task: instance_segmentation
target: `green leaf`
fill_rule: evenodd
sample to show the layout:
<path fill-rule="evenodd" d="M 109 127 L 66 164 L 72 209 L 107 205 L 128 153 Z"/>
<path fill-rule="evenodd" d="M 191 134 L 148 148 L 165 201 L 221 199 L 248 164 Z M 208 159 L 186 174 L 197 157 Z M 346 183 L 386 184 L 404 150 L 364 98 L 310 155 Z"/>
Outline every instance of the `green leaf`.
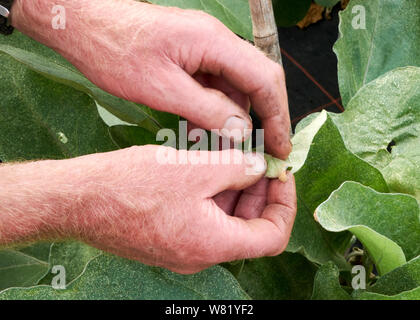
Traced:
<path fill-rule="evenodd" d="M 63 58 L 52 50 L 17 32 L 11 36 L 0 38 L 0 52 L 7 54 L 26 66 L 35 71 L 52 80 L 71 87 L 88 95 L 97 101 L 103 107 L 116 116 L 125 121 L 130 123 L 137 124 L 151 131 L 157 131 L 162 127 L 159 122 L 159 117 L 168 118 L 165 113 L 154 111 L 144 106 L 133 103 L 116 97 L 100 89 L 93 84 L 73 66 Z"/>
<path fill-rule="evenodd" d="M 391 295 L 391 296 L 379 294 L 378 293 L 354 291 L 353 298 L 359 300 L 420 300 L 420 287 L 419 287 L 412 290 L 403 292 L 396 295 Z"/>
<path fill-rule="evenodd" d="M 94 101 L 85 94 L 63 85 L 51 81 L 32 71 L 4 54 L 0 54 L 0 62 L 2 69 L 0 76 L 0 160 L 7 161 L 42 159 L 59 159 L 66 158 L 103 151 L 110 151 L 117 148 L 109 137 L 107 127 L 99 116 Z"/>
<path fill-rule="evenodd" d="M 316 3 L 320 5 L 325 7 L 330 8 L 334 7 L 340 0 L 315 0 L 315 4 Z"/>
<path fill-rule="evenodd" d="M 338 127 L 349 150 L 370 163 L 381 171 L 391 191 L 410 194 L 420 200 L 420 92 L 419 88 L 420 78 L 420 68 L 414 67 L 407 67 L 393 70 L 366 85 L 352 98 L 345 113 L 332 117 Z"/>
<path fill-rule="evenodd" d="M 374 262 L 380 274 L 385 274 L 402 265 L 406 262 L 406 257 L 410 259 L 420 254 L 420 210 L 416 199 L 408 195 L 379 193 L 372 189 L 355 182 L 345 182 L 340 188 L 332 193 L 328 200 L 321 204 L 316 211 L 316 215 L 320 224 L 328 231 L 337 232 L 348 230 L 354 234 L 362 243 Z"/>
<path fill-rule="evenodd" d="M 341 287 L 339 280 L 339 270 L 335 264 L 331 262 L 321 266 L 317 272 L 315 277 L 312 296 L 311 297 L 312 300 L 350 300 L 351 296 Z"/>
<path fill-rule="evenodd" d="M 298 171 L 302 167 L 305 162 L 314 137 L 321 127 L 325 122 L 327 118 L 327 113 L 325 110 L 313 117 L 311 122 L 301 130 L 295 134 L 291 140 L 293 146 L 293 150 L 286 161 L 270 156 L 272 155 L 265 154 L 264 156 L 267 163 L 267 170 L 265 176 L 269 178 L 279 178 L 285 171 L 288 167 L 292 168 L 291 172 L 293 173 Z"/>
<path fill-rule="evenodd" d="M 23 246 L 15 247 L 14 250 L 17 250 L 27 255 L 34 257 L 39 260 L 46 261 L 50 260 L 49 259 L 50 253 L 51 251 L 52 243 L 50 242 L 41 241 L 30 245 L 28 246 Z"/>
<path fill-rule="evenodd" d="M 351 236 L 349 233 L 333 233 L 325 231 L 313 218 L 314 212 L 318 205 L 327 199 L 331 193 L 339 187 L 344 181 L 357 181 L 383 192 L 389 191 L 380 172 L 348 151 L 345 146 L 337 129 L 329 117 L 314 137 L 304 165 L 295 175 L 298 200 L 298 211 L 293 231 L 287 250 L 291 252 L 301 252 L 311 261 L 322 264 L 332 261 L 338 265 L 341 269 L 348 268 L 343 255 L 349 244 Z"/>
<path fill-rule="evenodd" d="M 0 299 L 5 300 L 9 299 L 64 300 L 72 300 L 125 299 L 145 299 L 149 300 L 156 299 L 162 300 L 167 299 L 249 299 L 232 275 L 222 267 L 216 266 L 194 275 L 180 275 L 160 268 L 146 266 L 137 262 L 108 255 L 101 255 L 91 261 L 82 276 L 74 281 L 64 290 L 56 290 L 49 286 L 40 286 L 24 289 L 11 288 L 0 293 Z"/>
<path fill-rule="evenodd" d="M 278 256 L 241 261 L 235 265 L 227 264 L 227 268 L 235 275 L 242 288 L 246 291 L 248 295 L 254 299 L 263 300 L 278 300 L 309 299 L 312 293 L 313 282 L 317 267 L 301 255 L 297 253 L 291 253 L 285 252 Z"/>
<path fill-rule="evenodd" d="M 109 127 L 109 131 L 112 138 L 115 143 L 121 148 L 125 148 L 136 145 L 157 144 L 156 138 L 156 134 L 137 126 L 130 126 L 118 125 L 116 126 Z"/>
<path fill-rule="evenodd" d="M 178 7 L 184 9 L 195 9 L 204 11 L 217 18 L 235 33 L 249 40 L 253 40 L 252 25 L 248 0 L 148 0 L 148 2 L 164 6 L 169 6 Z"/>
<path fill-rule="evenodd" d="M 79 242 L 71 241 L 69 242 L 57 242 L 52 244 L 49 260 L 49 265 L 48 274 L 38 283 L 50 285 L 55 274 L 51 273 L 51 269 L 55 266 L 62 266 L 65 268 L 66 282 L 68 284 L 80 276 L 88 263 L 94 258 L 102 254 L 102 251 Z"/>
<path fill-rule="evenodd" d="M 273 0 L 272 2 L 277 25 L 280 27 L 288 27 L 296 25 L 297 23 L 305 17 L 308 11 L 311 4 L 311 0 L 298 0 L 300 1 L 292 0 Z"/>
<path fill-rule="evenodd" d="M 9 249 L 0 251 L 0 291 L 12 287 L 23 287 L 36 285 L 45 275 L 48 271 L 48 261 L 51 243 L 39 243 L 28 247 L 19 249 Z"/>
<path fill-rule="evenodd" d="M 293 173 L 298 171 L 304 164 L 306 160 L 311 146 L 314 138 L 317 133 L 327 120 L 327 113 L 324 109 L 323 111 L 316 115 L 309 125 L 308 125 L 301 130 L 296 133 L 291 140 L 293 145 L 293 150 L 289 156 L 288 161 L 293 169 L 292 170 Z"/>
<path fill-rule="evenodd" d="M 320 113 L 321 112 L 315 112 L 310 114 L 298 122 L 295 128 L 295 134 L 296 134 L 310 124 Z"/>
<path fill-rule="evenodd" d="M 368 291 L 380 294 L 387 295 L 396 295 L 404 291 L 412 290 L 420 287 L 420 255 L 405 264 L 397 268 L 386 274 L 378 279 L 374 285 L 368 288 Z"/>
<path fill-rule="evenodd" d="M 333 48 L 338 58 L 338 74 L 339 84 L 342 101 L 345 106 L 361 87 L 385 73 L 397 67 L 412 66 L 420 66 L 420 36 L 420 2 L 409 0 L 352 0 L 346 9 L 340 13 L 340 38 Z M 365 29 L 353 29 L 353 24 L 358 25 L 361 10 L 366 13 L 365 22 Z"/>

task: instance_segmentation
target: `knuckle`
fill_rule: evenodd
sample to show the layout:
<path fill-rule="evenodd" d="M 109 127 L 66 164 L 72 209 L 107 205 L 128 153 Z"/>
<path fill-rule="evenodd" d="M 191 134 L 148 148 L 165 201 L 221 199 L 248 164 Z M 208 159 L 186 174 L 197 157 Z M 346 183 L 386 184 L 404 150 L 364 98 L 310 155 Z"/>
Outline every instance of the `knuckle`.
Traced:
<path fill-rule="evenodd" d="M 135 146 L 128 147 L 126 150 L 129 156 L 130 157 L 134 160 L 142 158 L 146 155 L 152 154 L 156 150 L 156 146 L 154 145 L 145 145 L 141 146 L 137 145 L 133 145 Z"/>
<path fill-rule="evenodd" d="M 142 147 L 135 145 L 133 146 L 131 146 L 125 149 L 123 150 L 130 159 L 134 159 L 141 153 Z"/>
<path fill-rule="evenodd" d="M 194 27 L 189 29 L 188 32 L 197 37 L 201 40 L 205 39 L 211 44 L 217 48 L 228 36 L 233 34 L 222 22 L 213 16 L 206 13 L 202 11 L 196 11 L 193 20 Z"/>
<path fill-rule="evenodd" d="M 196 19 L 198 19 L 198 22 L 200 26 L 204 28 L 208 28 L 212 30 L 217 29 L 217 30 L 226 28 L 218 19 L 211 15 L 203 11 L 195 11 L 196 13 Z"/>

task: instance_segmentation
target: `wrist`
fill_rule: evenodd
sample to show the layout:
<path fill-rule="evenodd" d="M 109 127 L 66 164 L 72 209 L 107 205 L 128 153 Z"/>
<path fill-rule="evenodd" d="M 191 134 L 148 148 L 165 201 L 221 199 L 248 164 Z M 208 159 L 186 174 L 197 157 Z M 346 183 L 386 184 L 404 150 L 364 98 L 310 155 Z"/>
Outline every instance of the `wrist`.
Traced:
<path fill-rule="evenodd" d="M 0 246 L 43 240 L 50 240 L 75 237 L 76 233 L 77 216 L 83 211 L 88 211 L 91 206 L 90 198 L 95 189 L 86 182 L 90 180 L 87 168 L 79 167 L 83 163 L 75 159 L 68 160 L 53 160 L 41 161 L 18 164 L 5 164 L 0 166 L 1 185 L 0 190 Z"/>

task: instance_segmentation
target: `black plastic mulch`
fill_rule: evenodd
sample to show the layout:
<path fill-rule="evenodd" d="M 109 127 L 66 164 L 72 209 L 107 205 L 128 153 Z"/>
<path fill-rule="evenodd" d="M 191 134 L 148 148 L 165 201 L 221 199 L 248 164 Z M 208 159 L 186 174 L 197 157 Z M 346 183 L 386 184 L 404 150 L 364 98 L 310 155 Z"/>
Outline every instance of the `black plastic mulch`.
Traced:
<path fill-rule="evenodd" d="M 338 87 L 337 72 L 337 59 L 332 49 L 338 37 L 338 8 L 336 7 L 331 14 L 332 20 L 323 20 L 302 30 L 297 27 L 279 28 L 279 36 L 282 53 L 282 58 L 286 76 L 290 111 L 293 128 L 304 117 L 309 114 L 324 109 L 334 112 L 342 112 L 343 108 L 341 104 L 341 100 Z M 260 127 L 257 120 L 254 127 Z"/>

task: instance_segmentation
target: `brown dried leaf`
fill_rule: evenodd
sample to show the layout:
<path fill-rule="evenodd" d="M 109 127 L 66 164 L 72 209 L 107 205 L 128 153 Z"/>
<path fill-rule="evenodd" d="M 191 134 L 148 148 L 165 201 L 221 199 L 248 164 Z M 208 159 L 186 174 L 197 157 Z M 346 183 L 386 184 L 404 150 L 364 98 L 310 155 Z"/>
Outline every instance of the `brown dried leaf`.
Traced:
<path fill-rule="evenodd" d="M 349 4 L 350 0 L 341 0 L 341 8 L 344 10 L 347 6 Z"/>
<path fill-rule="evenodd" d="M 297 23 L 297 26 L 302 29 L 306 27 L 323 19 L 323 13 L 325 9 L 324 7 L 319 5 L 315 3 L 312 3 L 309 9 L 307 14 L 301 21 Z"/>

